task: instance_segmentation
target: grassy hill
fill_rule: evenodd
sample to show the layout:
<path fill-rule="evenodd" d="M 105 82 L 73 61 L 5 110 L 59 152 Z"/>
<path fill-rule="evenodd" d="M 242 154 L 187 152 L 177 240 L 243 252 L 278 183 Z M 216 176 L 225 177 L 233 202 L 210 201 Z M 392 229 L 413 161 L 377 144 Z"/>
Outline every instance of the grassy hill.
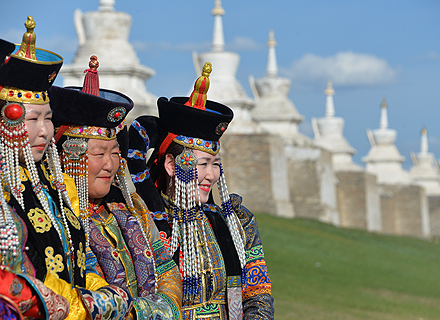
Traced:
<path fill-rule="evenodd" d="M 417 320 L 440 319 L 440 244 L 406 237 L 387 236 L 356 230 L 337 228 L 315 221 L 300 219 L 288 220 L 267 215 L 256 214 L 272 285 L 272 293 L 275 300 L 275 319 L 302 319 L 351 320 L 366 319 L 381 320 L 406 319 Z"/>

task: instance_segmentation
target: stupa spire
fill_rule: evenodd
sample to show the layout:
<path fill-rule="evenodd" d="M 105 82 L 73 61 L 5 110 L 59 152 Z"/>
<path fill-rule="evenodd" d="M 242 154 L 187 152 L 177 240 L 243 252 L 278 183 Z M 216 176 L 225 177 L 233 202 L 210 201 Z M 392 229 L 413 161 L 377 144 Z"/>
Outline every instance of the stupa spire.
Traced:
<path fill-rule="evenodd" d="M 388 129 L 388 120 L 387 107 L 388 105 L 386 101 L 386 97 L 385 96 L 382 98 L 381 109 L 380 128 L 381 129 Z"/>
<path fill-rule="evenodd" d="M 215 16 L 212 45 L 212 51 L 215 52 L 222 52 L 224 49 L 224 37 L 222 21 L 222 17 L 225 13 L 225 11 L 222 7 L 221 4 L 221 0 L 215 0 L 215 6 L 211 13 Z"/>
<path fill-rule="evenodd" d="M 99 11 L 114 11 L 115 0 L 100 0 L 99 3 Z"/>
<path fill-rule="evenodd" d="M 421 132 L 421 145 L 420 154 L 423 155 L 427 154 L 428 152 L 428 144 L 427 133 L 427 129 L 425 128 L 423 128 Z"/>
<path fill-rule="evenodd" d="M 277 66 L 276 53 L 275 48 L 277 44 L 274 37 L 274 31 L 270 29 L 269 35 L 269 39 L 267 43 L 268 49 L 268 56 L 267 67 L 266 71 L 268 77 L 276 77 L 278 71 Z"/>
<path fill-rule="evenodd" d="M 332 87 L 332 81 L 330 80 L 328 80 L 327 87 L 324 93 L 325 93 L 326 97 L 326 117 L 333 117 L 335 114 L 334 103 L 333 96 L 335 92 L 333 88 Z"/>

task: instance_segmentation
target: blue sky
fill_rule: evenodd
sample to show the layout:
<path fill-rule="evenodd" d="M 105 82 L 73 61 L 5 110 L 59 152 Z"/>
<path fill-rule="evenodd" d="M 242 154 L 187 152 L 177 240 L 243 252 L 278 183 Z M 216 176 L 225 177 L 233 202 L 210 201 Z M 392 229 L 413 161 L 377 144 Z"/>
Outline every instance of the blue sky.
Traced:
<path fill-rule="evenodd" d="M 324 92 L 328 78 L 333 80 L 336 116 L 345 118 L 344 136 L 357 151 L 354 160 L 359 164 L 370 148 L 365 132 L 366 128 L 378 128 L 382 95 L 386 96 L 389 107 L 389 127 L 398 131 L 396 145 L 405 159 L 404 168 L 411 168 L 409 152 L 420 150 L 420 131 L 424 125 L 428 131 L 430 151 L 440 158 L 440 1 L 436 0 L 311 0 L 307 1 L 273 0 L 231 1 L 223 0 L 222 5 L 226 12 L 223 21 L 226 50 L 240 53 L 241 61 L 237 77 L 250 97 L 253 97 L 248 82 L 249 75 L 259 78 L 265 75 L 269 29 L 274 29 L 279 75 L 292 79 L 290 98 L 305 119 L 299 130 L 313 138 L 310 122 L 311 117 L 324 117 L 325 101 Z M 147 90 L 158 96 L 186 95 L 196 76 L 192 62 L 192 51 L 202 52 L 209 51 L 214 19 L 210 13 L 214 6 L 214 0 L 155 0 L 116 0 L 115 9 L 130 13 L 133 17 L 130 41 L 137 51 L 141 63 L 154 69 L 157 74 L 147 82 Z M 83 12 L 98 10 L 99 0 L 53 1 L 43 0 L 35 1 L 21 0 L 18 5 L 3 6 L 0 24 L 0 37 L 13 42 L 21 41 L 27 15 L 32 15 L 37 24 L 37 46 L 61 54 L 67 65 L 71 62 L 77 46 L 77 39 L 73 21 L 73 11 L 79 7 Z M 57 79 L 57 85 L 63 84 Z"/>

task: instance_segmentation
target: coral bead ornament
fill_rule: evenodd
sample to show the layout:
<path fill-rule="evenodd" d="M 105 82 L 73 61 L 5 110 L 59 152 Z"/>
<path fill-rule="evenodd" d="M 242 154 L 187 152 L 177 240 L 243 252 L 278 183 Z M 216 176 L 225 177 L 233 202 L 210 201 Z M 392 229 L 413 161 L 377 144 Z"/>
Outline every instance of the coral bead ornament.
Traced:
<path fill-rule="evenodd" d="M 5 124 L 10 127 L 16 126 L 22 123 L 25 116 L 25 107 L 20 103 L 15 102 L 13 103 L 6 103 L 3 107 L 1 111 L 1 113 L 2 119 Z"/>

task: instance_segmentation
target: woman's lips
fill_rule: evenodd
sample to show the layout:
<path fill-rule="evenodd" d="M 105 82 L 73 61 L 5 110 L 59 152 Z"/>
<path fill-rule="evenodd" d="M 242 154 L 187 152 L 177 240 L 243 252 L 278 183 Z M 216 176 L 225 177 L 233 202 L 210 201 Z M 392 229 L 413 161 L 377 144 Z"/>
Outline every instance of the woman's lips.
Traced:
<path fill-rule="evenodd" d="M 46 148 L 46 144 L 44 144 L 46 143 L 34 146 L 34 148 L 35 148 L 40 151 L 42 151 Z"/>
<path fill-rule="evenodd" d="M 103 180 L 108 181 L 110 180 L 110 177 L 98 177 L 98 178 Z"/>
<path fill-rule="evenodd" d="M 210 190 L 211 185 L 199 185 L 199 189 L 205 192 L 209 192 Z"/>

